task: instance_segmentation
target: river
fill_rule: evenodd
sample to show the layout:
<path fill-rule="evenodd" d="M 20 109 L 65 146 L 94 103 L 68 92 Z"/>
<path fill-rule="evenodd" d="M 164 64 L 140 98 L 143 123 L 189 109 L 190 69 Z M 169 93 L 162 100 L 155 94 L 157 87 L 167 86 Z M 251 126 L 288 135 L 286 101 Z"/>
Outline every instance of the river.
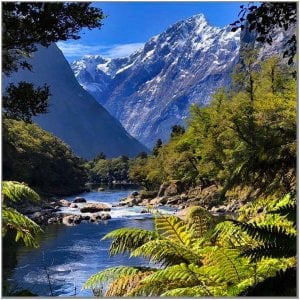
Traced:
<path fill-rule="evenodd" d="M 52 224 L 45 227 L 44 232 L 40 238 L 40 247 L 35 249 L 27 247 L 18 247 L 16 254 L 16 264 L 11 271 L 7 279 L 12 284 L 19 289 L 27 289 L 40 296 L 64 296 L 93 297 L 91 290 L 81 290 L 83 283 L 92 275 L 106 268 L 122 265 L 149 265 L 149 262 L 141 258 L 131 258 L 127 255 L 119 255 L 109 258 L 109 252 L 110 240 L 101 241 L 102 236 L 115 229 L 125 227 L 134 227 L 148 229 L 154 229 L 152 214 L 141 214 L 143 207 L 137 206 L 132 208 L 116 207 L 112 207 L 111 213 L 112 219 L 96 224 L 84 222 L 75 226 L 66 226 L 62 224 Z M 73 196 L 65 199 L 71 200 L 78 196 L 83 197 L 89 202 L 102 202 L 112 206 L 132 192 L 131 190 L 110 190 L 102 192 L 91 192 Z M 165 208 L 161 211 L 165 213 L 170 213 L 169 209 Z M 66 212 L 71 213 L 75 210 L 65 209 Z"/>

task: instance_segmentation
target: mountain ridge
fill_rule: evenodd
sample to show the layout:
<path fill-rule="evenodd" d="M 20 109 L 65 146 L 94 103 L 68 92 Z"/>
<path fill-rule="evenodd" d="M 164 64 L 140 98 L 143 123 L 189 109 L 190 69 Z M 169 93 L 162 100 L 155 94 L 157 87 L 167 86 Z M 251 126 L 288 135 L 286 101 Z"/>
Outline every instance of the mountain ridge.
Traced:
<path fill-rule="evenodd" d="M 45 130 L 50 132 L 61 139 L 70 146 L 75 153 L 80 156 L 89 159 L 94 157 L 101 152 L 105 153 L 109 157 L 124 155 L 134 156 L 143 151 L 148 151 L 145 147 L 127 133 L 119 121 L 114 118 L 87 92 L 80 86 L 73 73 L 68 63 L 62 53 L 54 43 L 47 48 L 39 46 L 38 51 L 33 54 L 33 58 L 29 60 L 33 67 L 33 71 L 21 70 L 9 77 L 3 76 L 3 89 L 11 82 L 25 81 L 34 83 L 36 85 L 44 85 L 46 82 L 50 87 L 51 96 L 49 100 L 49 113 L 36 116 L 32 120 Z"/>
<path fill-rule="evenodd" d="M 184 121 L 189 113 L 189 106 L 194 103 L 203 105 L 209 102 L 212 93 L 219 87 L 228 85 L 230 81 L 230 74 L 238 58 L 238 54 L 240 41 L 239 32 L 231 32 L 229 26 L 222 28 L 210 26 L 202 13 L 185 20 L 180 21 L 170 26 L 162 33 L 151 38 L 142 48 L 119 63 L 119 70 L 112 72 L 106 71 L 103 65 L 97 64 L 93 66 L 93 71 L 96 75 L 92 81 L 89 72 L 85 66 L 85 59 L 75 61 L 71 65 L 76 77 L 82 86 L 89 92 L 114 116 L 121 122 L 129 133 L 151 148 L 157 139 L 162 138 L 165 142 L 169 137 L 170 128 L 176 124 L 184 125 Z M 90 70 L 93 58 L 89 56 Z M 107 67 L 113 60 L 106 64 Z"/>

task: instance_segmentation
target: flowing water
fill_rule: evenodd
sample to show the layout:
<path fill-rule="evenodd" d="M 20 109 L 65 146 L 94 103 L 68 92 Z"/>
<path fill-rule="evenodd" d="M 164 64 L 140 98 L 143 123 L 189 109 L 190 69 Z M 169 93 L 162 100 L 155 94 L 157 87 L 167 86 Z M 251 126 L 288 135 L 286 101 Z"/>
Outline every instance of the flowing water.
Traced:
<path fill-rule="evenodd" d="M 101 241 L 102 236 L 115 229 L 125 227 L 134 227 L 148 229 L 153 229 L 153 219 L 151 214 L 141 214 L 143 207 L 137 206 L 132 208 L 118 207 L 112 207 L 111 212 L 112 219 L 96 224 L 84 222 L 75 226 L 66 226 L 62 224 L 47 225 L 40 239 L 40 247 L 35 249 L 27 247 L 18 247 L 16 254 L 16 264 L 7 277 L 10 283 L 20 289 L 27 289 L 40 296 L 66 296 L 93 297 L 91 290 L 81 290 L 83 283 L 93 274 L 107 268 L 122 265 L 149 265 L 149 262 L 141 258 L 131 258 L 127 255 L 119 255 L 109 258 L 109 252 L 110 240 Z M 111 190 L 103 192 L 93 192 L 76 195 L 83 197 L 89 202 L 99 202 L 106 203 L 111 206 L 118 203 L 121 198 L 125 197 L 133 191 L 127 190 Z M 70 213 L 78 213 L 78 210 L 74 209 L 65 208 L 63 212 Z M 165 213 L 171 213 L 165 208 L 161 211 Z M 76 196 L 65 199 L 71 200 Z"/>

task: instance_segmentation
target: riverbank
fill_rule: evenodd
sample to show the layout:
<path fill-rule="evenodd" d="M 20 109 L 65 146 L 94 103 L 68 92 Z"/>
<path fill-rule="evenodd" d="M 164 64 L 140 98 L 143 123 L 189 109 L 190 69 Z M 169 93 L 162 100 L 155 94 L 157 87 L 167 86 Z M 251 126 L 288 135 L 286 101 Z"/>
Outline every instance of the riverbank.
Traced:
<path fill-rule="evenodd" d="M 167 182 L 161 185 L 158 192 L 135 192 L 131 194 L 126 198 L 120 199 L 119 206 L 133 207 L 134 206 L 141 206 L 149 208 L 168 207 L 175 209 L 175 214 L 181 217 L 184 217 L 188 207 L 195 206 L 200 206 L 206 209 L 211 213 L 216 216 L 236 213 L 241 206 L 245 203 L 244 199 L 237 198 L 233 196 L 227 198 L 225 202 L 220 202 L 221 187 L 216 185 L 212 185 L 205 188 L 200 187 L 190 188 L 186 190 L 179 180 L 172 180 L 174 181 Z"/>

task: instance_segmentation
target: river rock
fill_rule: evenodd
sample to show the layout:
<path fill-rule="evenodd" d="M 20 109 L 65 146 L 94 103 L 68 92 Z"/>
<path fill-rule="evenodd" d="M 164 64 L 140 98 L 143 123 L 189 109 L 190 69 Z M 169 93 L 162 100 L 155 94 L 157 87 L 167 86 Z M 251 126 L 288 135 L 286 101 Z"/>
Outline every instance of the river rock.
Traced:
<path fill-rule="evenodd" d="M 110 208 L 107 204 L 101 203 L 89 203 L 87 204 L 86 204 L 79 210 L 83 213 L 92 213 L 102 211 L 108 211 L 112 210 Z"/>
<path fill-rule="evenodd" d="M 102 187 L 100 187 L 99 186 L 98 191 L 104 191 L 106 190 Z"/>
<path fill-rule="evenodd" d="M 90 222 L 95 222 L 101 220 L 101 214 L 92 214 L 90 217 Z"/>
<path fill-rule="evenodd" d="M 135 197 L 139 195 L 140 193 L 136 191 L 135 191 L 131 193 L 132 194 L 130 195 Z"/>
<path fill-rule="evenodd" d="M 84 215 L 86 216 L 82 216 L 82 220 L 89 221 L 90 220 L 90 216 L 88 215 Z"/>
<path fill-rule="evenodd" d="M 136 205 L 137 205 L 143 201 L 138 197 L 135 197 L 131 195 L 130 194 L 127 198 L 123 199 L 119 202 L 119 206 L 125 206 L 132 207 Z"/>
<path fill-rule="evenodd" d="M 68 225 L 80 224 L 82 219 L 80 215 L 67 215 L 63 217 L 62 222 L 63 224 Z"/>
<path fill-rule="evenodd" d="M 73 202 L 70 206 L 70 208 L 78 208 L 78 205 L 74 203 Z"/>
<path fill-rule="evenodd" d="M 73 203 L 86 203 L 87 202 L 85 198 L 81 197 L 76 197 L 73 201 Z"/>
<path fill-rule="evenodd" d="M 169 205 L 171 205 L 180 204 L 182 201 L 180 196 L 175 196 L 173 197 L 172 197 L 168 199 L 166 204 Z"/>
<path fill-rule="evenodd" d="M 150 203 L 152 205 L 165 205 L 167 203 L 168 199 L 169 198 L 164 196 L 162 197 L 157 197 L 151 200 Z"/>
<path fill-rule="evenodd" d="M 163 197 L 165 195 L 165 191 L 169 185 L 169 183 L 167 182 L 165 182 L 162 184 L 161 185 L 158 192 L 157 197 Z"/>
<path fill-rule="evenodd" d="M 111 215 L 107 213 L 103 213 L 102 215 L 101 213 L 101 220 L 106 220 L 111 219 Z"/>
<path fill-rule="evenodd" d="M 68 201 L 64 199 L 62 199 L 58 201 L 58 205 L 64 207 L 69 207 L 71 203 Z"/>
<path fill-rule="evenodd" d="M 143 209 L 143 211 L 142 209 L 140 213 L 142 214 L 147 213 L 149 212 L 145 209 Z"/>

